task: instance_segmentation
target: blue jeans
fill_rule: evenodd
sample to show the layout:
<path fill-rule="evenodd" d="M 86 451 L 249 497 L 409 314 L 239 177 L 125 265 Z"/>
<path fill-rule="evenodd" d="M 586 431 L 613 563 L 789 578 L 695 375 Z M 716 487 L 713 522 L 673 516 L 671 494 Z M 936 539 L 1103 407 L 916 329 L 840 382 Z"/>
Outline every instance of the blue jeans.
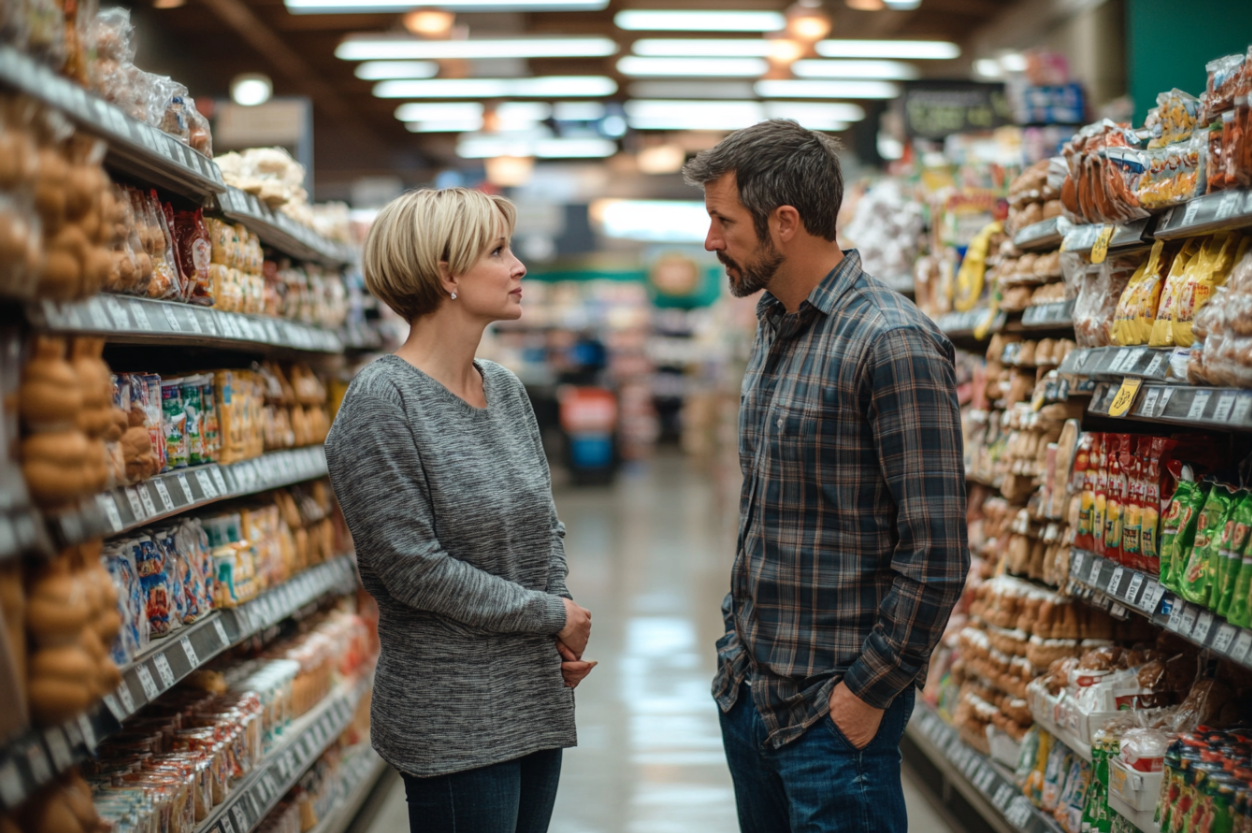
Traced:
<path fill-rule="evenodd" d="M 867 747 L 859 751 L 845 738 L 829 717 L 824 717 L 801 736 L 778 749 L 763 746 L 768 731 L 752 700 L 750 688 L 745 682 L 731 711 L 720 715 L 724 746 L 734 785 L 741 833 L 848 833 L 866 831 L 877 833 L 907 833 L 907 818 L 901 782 L 901 760 L 899 745 L 914 706 L 913 688 L 899 695 L 884 715 L 877 734 Z"/>
<path fill-rule="evenodd" d="M 546 833 L 552 815 L 560 775 L 562 749 L 544 750 L 510 761 L 446 775 L 421 778 L 404 775 L 411 833 Z"/>

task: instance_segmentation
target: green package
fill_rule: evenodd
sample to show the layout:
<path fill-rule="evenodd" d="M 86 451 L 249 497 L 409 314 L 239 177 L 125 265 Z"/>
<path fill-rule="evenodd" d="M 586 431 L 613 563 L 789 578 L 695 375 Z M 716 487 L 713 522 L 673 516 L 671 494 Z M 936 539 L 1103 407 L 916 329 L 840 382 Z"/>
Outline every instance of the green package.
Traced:
<path fill-rule="evenodd" d="M 1209 484 L 1185 480 L 1179 482 L 1163 522 L 1160 538 L 1160 582 L 1170 590 L 1177 592 L 1181 573 L 1182 555 L 1186 551 L 1180 547 L 1185 539 L 1188 547 L 1194 537 L 1196 516 L 1207 497 Z"/>
<path fill-rule="evenodd" d="M 1234 494 L 1225 486 L 1217 485 L 1211 490 L 1202 510 L 1198 514 L 1192 545 L 1188 553 L 1181 533 L 1178 543 L 1179 548 L 1176 553 L 1182 566 L 1179 574 L 1177 591 L 1188 601 L 1207 607 L 1212 597 L 1216 563 L 1226 525 L 1235 504 Z"/>
<path fill-rule="evenodd" d="M 1233 536 L 1228 546 L 1224 546 L 1220 553 L 1215 590 L 1215 603 L 1214 608 L 1219 615 L 1227 616 L 1233 601 L 1238 577 L 1241 570 L 1243 556 L 1247 551 L 1249 540 L 1252 535 L 1252 495 L 1247 492 L 1240 492 L 1232 518 Z"/>
<path fill-rule="evenodd" d="M 1243 628 L 1252 627 L 1252 603 L 1249 598 L 1252 593 L 1252 546 L 1244 554 L 1240 564 L 1238 572 L 1233 581 L 1234 588 L 1231 602 L 1225 615 L 1229 622 Z"/>

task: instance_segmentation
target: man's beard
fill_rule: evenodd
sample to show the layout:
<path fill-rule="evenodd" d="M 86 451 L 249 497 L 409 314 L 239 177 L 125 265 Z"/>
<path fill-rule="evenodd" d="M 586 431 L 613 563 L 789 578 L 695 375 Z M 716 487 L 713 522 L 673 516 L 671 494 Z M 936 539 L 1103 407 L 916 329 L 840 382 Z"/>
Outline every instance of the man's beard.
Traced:
<path fill-rule="evenodd" d="M 774 248 L 772 241 L 767 240 L 754 251 L 755 259 L 744 267 L 718 250 L 716 254 L 720 262 L 727 267 L 728 282 L 732 296 L 739 298 L 747 297 L 767 287 L 770 281 L 785 260 L 784 256 Z M 739 273 L 739 281 L 730 276 L 731 267 Z"/>

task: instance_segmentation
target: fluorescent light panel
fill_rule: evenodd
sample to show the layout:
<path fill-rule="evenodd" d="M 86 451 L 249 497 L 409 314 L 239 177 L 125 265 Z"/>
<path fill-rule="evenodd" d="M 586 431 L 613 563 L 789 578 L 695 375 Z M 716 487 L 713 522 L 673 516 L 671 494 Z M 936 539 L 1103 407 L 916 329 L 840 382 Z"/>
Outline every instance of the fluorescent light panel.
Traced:
<path fill-rule="evenodd" d="M 817 42 L 815 49 L 818 55 L 829 58 L 887 58 L 921 60 L 941 60 L 957 58 L 962 53 L 956 44 L 944 41 L 831 39 Z"/>
<path fill-rule="evenodd" d="M 544 76 L 544 77 L 509 79 L 466 79 L 400 80 L 384 81 L 374 86 L 374 96 L 381 98 L 467 98 L 471 99 L 521 97 L 555 98 L 596 97 L 612 95 L 617 89 L 616 83 L 610 78 L 599 76 Z"/>
<path fill-rule="evenodd" d="M 609 38 L 591 37 L 491 39 L 456 40 L 422 40 L 405 36 L 365 35 L 349 35 L 336 49 L 335 55 L 342 60 L 408 60 L 530 58 L 553 57 L 603 57 L 615 54 L 618 50 L 616 42 Z"/>
<path fill-rule="evenodd" d="M 734 101 L 716 102 L 699 101 L 635 100 L 624 104 L 630 126 L 639 130 L 736 130 L 772 118 L 789 118 L 812 130 L 841 130 L 847 128 L 847 123 L 864 118 L 864 111 L 856 105 L 842 103 L 818 104 L 807 102 L 776 102 Z"/>
<path fill-rule="evenodd" d="M 757 58 L 667 58 L 632 56 L 624 57 L 618 61 L 617 68 L 623 75 L 641 77 L 759 77 L 767 72 L 769 66 L 765 60 Z"/>
<path fill-rule="evenodd" d="M 756 83 L 755 88 L 757 94 L 764 98 L 834 98 L 891 99 L 899 96 L 899 89 L 895 84 L 884 81 L 859 81 L 789 80 L 764 80 Z"/>
<path fill-rule="evenodd" d="M 770 53 L 770 41 L 760 38 L 720 38 L 698 39 L 676 38 L 643 38 L 635 41 L 631 50 L 638 56 L 652 57 L 767 57 Z"/>
<path fill-rule="evenodd" d="M 898 61 L 886 60 L 800 60 L 791 65 L 791 69 L 794 75 L 801 78 L 871 79 L 886 80 L 910 80 L 918 78 L 920 74 L 915 66 Z"/>
<path fill-rule="evenodd" d="M 785 20 L 782 14 L 772 11 L 695 11 L 673 10 L 626 10 L 616 14 L 614 20 L 619 28 L 630 31 L 713 31 L 736 32 L 774 32 L 784 28 Z"/>
<path fill-rule="evenodd" d="M 631 84 L 628 89 L 631 97 L 639 99 L 749 99 L 755 96 L 751 82 L 681 81 L 639 81 Z"/>
<path fill-rule="evenodd" d="M 434 78 L 438 73 L 438 64 L 430 61 L 370 61 L 358 65 L 354 73 L 357 78 L 373 81 L 392 79 L 413 79 Z"/>
<path fill-rule="evenodd" d="M 478 131 L 482 129 L 482 118 L 477 118 L 456 120 L 455 119 L 408 122 L 405 129 L 414 133 L 461 133 Z"/>
<path fill-rule="evenodd" d="M 600 11 L 608 6 L 608 0 L 446 0 L 437 4 L 440 9 L 453 12 L 528 11 Z M 415 6 L 414 0 L 285 0 L 286 9 L 292 14 L 388 13 L 407 12 Z"/>
<path fill-rule="evenodd" d="M 549 158 L 602 158 L 613 155 L 617 150 L 616 142 L 595 138 L 513 138 L 497 135 L 463 136 L 457 147 L 457 154 L 463 158 L 491 158 L 502 156 Z"/>
<path fill-rule="evenodd" d="M 596 102 L 557 102 L 553 108 L 554 118 L 559 121 L 594 121 L 605 117 L 607 110 L 603 104 Z"/>
<path fill-rule="evenodd" d="M 704 240 L 709 228 L 709 220 L 703 201 L 621 200 L 603 199 L 594 202 L 590 212 L 606 236 L 613 238 L 660 242 L 683 242 L 698 243 Z"/>

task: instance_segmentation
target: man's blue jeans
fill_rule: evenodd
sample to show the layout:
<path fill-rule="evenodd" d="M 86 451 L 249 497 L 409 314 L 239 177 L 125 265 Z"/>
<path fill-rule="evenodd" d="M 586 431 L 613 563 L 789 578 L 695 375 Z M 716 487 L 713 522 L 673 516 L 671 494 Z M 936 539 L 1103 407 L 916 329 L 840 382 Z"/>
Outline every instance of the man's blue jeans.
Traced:
<path fill-rule="evenodd" d="M 867 747 L 859 751 L 847 741 L 829 717 L 823 717 L 799 738 L 777 749 L 763 745 L 768 732 L 745 682 L 731 711 L 720 715 L 724 746 L 733 780 L 741 833 L 842 833 L 907 833 L 907 818 L 901 782 L 901 760 L 899 745 L 914 706 L 913 688 L 899 695 L 883 717 L 878 733 Z"/>
<path fill-rule="evenodd" d="M 510 761 L 447 775 L 422 778 L 404 775 L 411 833 L 543 833 L 547 831 L 554 806 L 561 768 L 562 749 L 553 749 L 538 752 Z"/>

